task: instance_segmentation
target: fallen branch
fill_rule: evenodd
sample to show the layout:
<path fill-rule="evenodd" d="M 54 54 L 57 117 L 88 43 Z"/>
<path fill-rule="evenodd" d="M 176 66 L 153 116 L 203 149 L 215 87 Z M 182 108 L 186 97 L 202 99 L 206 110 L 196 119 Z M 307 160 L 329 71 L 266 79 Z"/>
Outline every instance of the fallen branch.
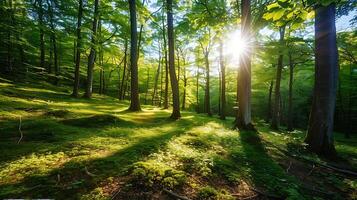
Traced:
<path fill-rule="evenodd" d="M 19 122 L 19 126 L 18 130 L 19 130 L 21 136 L 20 137 L 17 143 L 18 145 L 20 143 L 23 137 L 23 134 L 21 130 L 22 123 L 22 119 L 20 115 Z"/>
<path fill-rule="evenodd" d="M 183 200 L 190 200 L 190 199 L 184 196 L 181 196 L 171 191 L 164 188 L 163 191 L 175 198 Z"/>
<path fill-rule="evenodd" d="M 278 150 L 285 154 L 286 155 L 291 157 L 294 158 L 306 161 L 307 162 L 309 162 L 319 166 L 327 168 L 332 170 L 338 172 L 345 174 L 350 175 L 357 177 L 357 172 L 356 172 L 349 170 L 336 167 L 326 164 L 315 161 L 304 157 L 302 157 L 295 155 L 292 154 L 286 150 L 281 148 L 266 140 L 262 138 L 260 139 L 264 141 L 264 142 L 274 147 Z"/>
<path fill-rule="evenodd" d="M 238 199 L 243 200 L 247 200 L 256 198 L 260 195 L 258 194 L 256 194 L 251 196 L 245 197 L 241 197 L 241 194 L 230 194 L 233 196 L 237 196 Z"/>
<path fill-rule="evenodd" d="M 96 175 L 88 171 L 87 167 L 85 165 L 85 170 L 86 174 L 92 177 L 96 176 Z"/>

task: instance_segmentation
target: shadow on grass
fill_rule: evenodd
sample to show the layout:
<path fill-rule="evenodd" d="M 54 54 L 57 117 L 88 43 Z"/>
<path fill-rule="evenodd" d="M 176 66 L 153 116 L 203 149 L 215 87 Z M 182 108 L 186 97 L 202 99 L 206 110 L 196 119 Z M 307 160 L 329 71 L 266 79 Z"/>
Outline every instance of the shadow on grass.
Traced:
<path fill-rule="evenodd" d="M 79 198 L 76 195 L 89 191 L 95 188 L 96 184 L 112 176 L 116 176 L 125 173 L 128 168 L 134 163 L 157 151 L 161 147 L 165 145 L 172 137 L 178 136 L 184 132 L 181 124 L 167 132 L 153 137 L 142 139 L 132 145 L 118 151 L 108 156 L 92 160 L 76 161 L 70 161 L 66 163 L 61 167 L 53 170 L 47 175 L 37 175 L 25 177 L 21 182 L 14 184 L 9 184 L 0 186 L 0 190 L 1 198 L 54 198 L 58 199 Z M 98 176 L 90 177 L 84 170 L 85 167 Z M 62 177 L 58 183 L 58 176 Z"/>
<path fill-rule="evenodd" d="M 297 181 L 295 178 L 287 174 L 283 168 L 279 166 L 279 164 L 270 157 L 265 146 L 262 142 L 259 135 L 257 131 L 240 131 L 240 138 L 242 146 L 243 153 L 248 162 L 247 164 L 250 180 L 255 185 L 252 187 L 263 188 L 268 193 L 274 196 L 284 199 L 288 197 L 299 197 Z"/>

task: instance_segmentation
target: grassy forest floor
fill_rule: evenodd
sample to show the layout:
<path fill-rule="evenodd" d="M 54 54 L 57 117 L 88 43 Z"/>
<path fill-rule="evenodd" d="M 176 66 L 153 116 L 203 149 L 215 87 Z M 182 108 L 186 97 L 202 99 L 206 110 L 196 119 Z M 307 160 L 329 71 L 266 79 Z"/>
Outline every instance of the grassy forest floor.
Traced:
<path fill-rule="evenodd" d="M 256 125 L 258 132 L 231 130 L 233 119 L 222 121 L 216 118 L 184 111 L 182 119 L 175 121 L 169 120 L 170 111 L 143 105 L 143 112 L 133 113 L 126 112 L 129 103 L 106 96 L 95 95 L 91 100 L 70 98 L 70 88 L 59 88 L 46 84 L 14 84 L 2 78 L 0 86 L 0 198 L 45 198 L 68 199 L 175 199 L 175 195 L 192 199 L 304 199 L 357 199 L 357 184 L 356 177 L 330 169 L 315 163 L 326 164 L 324 160 L 307 152 L 301 142 L 304 136 L 303 131 L 285 132 L 275 132 L 270 130 L 268 125 L 258 121 Z M 336 133 L 336 148 L 340 158 L 329 164 L 354 171 L 357 169 L 357 137 L 345 139 L 342 134 Z M 19 140 L 22 132 L 23 138 Z"/>

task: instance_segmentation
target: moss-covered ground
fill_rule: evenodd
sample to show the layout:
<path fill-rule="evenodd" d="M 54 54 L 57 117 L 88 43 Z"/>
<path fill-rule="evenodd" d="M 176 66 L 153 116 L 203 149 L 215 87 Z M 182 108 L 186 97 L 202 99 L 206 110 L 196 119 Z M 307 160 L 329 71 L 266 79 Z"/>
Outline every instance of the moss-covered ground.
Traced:
<path fill-rule="evenodd" d="M 0 88 L 0 198 L 44 198 L 67 199 L 175 199 L 168 191 L 192 199 L 267 199 L 271 198 L 292 199 L 357 199 L 357 184 L 356 177 L 339 173 L 303 160 L 284 154 L 285 150 L 295 156 L 307 158 L 316 162 L 327 163 L 322 159 L 307 152 L 302 142 L 304 135 L 303 131 L 285 132 L 275 132 L 270 130 L 268 125 L 256 120 L 257 132 L 232 130 L 233 118 L 222 121 L 216 118 L 184 111 L 182 119 L 175 121 L 169 119 L 170 111 L 150 106 L 143 106 L 143 112 L 127 112 L 128 102 L 105 96 L 94 95 L 93 99 L 71 98 L 69 88 L 52 86 L 44 83 L 38 84 L 15 84 L 2 79 Z M 357 138 L 344 139 L 342 134 L 336 133 L 336 148 L 340 158 L 335 162 L 352 171 L 357 169 Z"/>

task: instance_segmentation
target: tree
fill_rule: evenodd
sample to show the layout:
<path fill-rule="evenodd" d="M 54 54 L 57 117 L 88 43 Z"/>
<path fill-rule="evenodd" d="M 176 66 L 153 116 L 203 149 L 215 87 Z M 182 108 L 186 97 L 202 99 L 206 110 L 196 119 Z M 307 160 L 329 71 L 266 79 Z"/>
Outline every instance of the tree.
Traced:
<path fill-rule="evenodd" d="M 141 110 L 139 98 L 138 77 L 138 68 L 137 61 L 138 63 L 137 54 L 137 47 L 138 43 L 137 36 L 137 31 L 136 10 L 136 1 L 134 0 L 129 0 L 130 20 L 130 33 L 131 37 L 130 56 L 131 79 L 131 101 L 129 109 L 131 111 L 139 111 Z"/>
<path fill-rule="evenodd" d="M 226 74 L 224 61 L 223 54 L 223 42 L 221 38 L 220 43 L 219 49 L 220 59 L 221 77 L 221 84 L 220 105 L 220 119 L 225 120 L 226 116 L 225 112 L 226 102 L 226 91 L 225 93 L 226 87 L 226 80 L 225 76 Z"/>
<path fill-rule="evenodd" d="M 77 25 L 76 36 L 76 42 L 75 61 L 75 67 L 74 80 L 73 91 L 72 96 L 77 97 L 79 96 L 79 91 L 80 71 L 80 65 L 81 49 L 82 43 L 81 28 L 82 24 L 83 8 L 83 0 L 79 0 L 78 7 Z"/>
<path fill-rule="evenodd" d="M 272 117 L 271 128 L 275 129 L 275 130 L 279 129 L 280 109 L 280 102 L 281 98 L 280 89 L 280 85 L 282 73 L 283 65 L 283 55 L 282 50 L 280 50 L 281 52 L 278 57 L 278 62 L 276 72 L 276 77 L 274 95 L 274 100 Z M 279 40 L 282 47 L 284 43 L 285 27 L 286 26 L 281 26 L 279 29 L 279 33 L 280 37 Z"/>
<path fill-rule="evenodd" d="M 238 100 L 238 106 L 239 104 L 238 112 L 235 123 L 235 126 L 240 129 L 252 129 L 253 127 L 251 120 L 251 72 L 251 48 L 249 47 L 251 38 L 250 28 L 251 24 L 251 17 L 250 0 L 243 0 L 241 5 L 242 9 L 242 18 L 241 37 L 247 42 L 246 49 L 247 52 L 242 54 L 240 58 L 240 65 L 238 75 L 238 84 L 237 88 Z"/>
<path fill-rule="evenodd" d="M 96 56 L 97 35 L 98 24 L 99 18 L 99 0 L 95 0 L 94 8 L 94 12 L 92 28 L 91 43 L 91 47 L 90 54 L 88 58 L 87 75 L 87 81 L 86 90 L 84 96 L 84 97 L 89 98 L 91 98 L 92 94 L 93 86 L 93 72 Z"/>
<path fill-rule="evenodd" d="M 330 156 L 336 153 L 335 152 L 333 138 L 333 125 L 337 83 L 338 79 L 338 57 L 336 41 L 336 37 L 335 16 L 336 8 L 334 3 L 330 3 L 329 5 L 318 5 L 315 10 L 315 82 L 313 94 L 313 99 L 309 122 L 307 135 L 305 141 L 313 152 Z"/>
<path fill-rule="evenodd" d="M 175 119 L 179 119 L 181 116 L 180 112 L 179 93 L 178 83 L 176 75 L 175 66 L 174 37 L 173 16 L 172 0 L 167 0 L 167 15 L 168 35 L 169 56 L 169 70 L 171 86 L 172 90 L 173 100 L 173 111 L 170 118 Z"/>

